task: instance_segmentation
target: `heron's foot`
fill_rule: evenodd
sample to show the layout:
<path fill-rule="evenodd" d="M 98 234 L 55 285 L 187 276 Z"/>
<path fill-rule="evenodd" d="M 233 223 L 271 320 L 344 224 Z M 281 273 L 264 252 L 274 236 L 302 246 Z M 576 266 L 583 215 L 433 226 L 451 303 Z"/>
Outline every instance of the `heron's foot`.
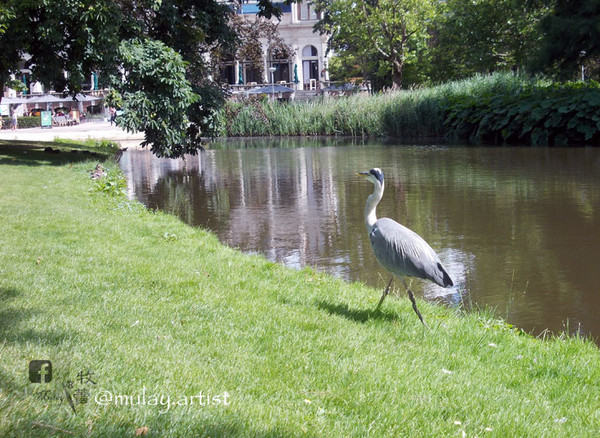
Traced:
<path fill-rule="evenodd" d="M 389 293 L 390 288 L 393 281 L 393 276 L 392 276 L 386 287 L 378 304 L 375 310 L 376 311 L 378 311 L 382 304 L 385 298 Z"/>
<path fill-rule="evenodd" d="M 419 310 L 418 309 L 413 293 L 410 289 L 407 288 L 407 292 L 410 300 L 412 304 L 413 309 L 422 323 L 425 327 L 429 328 L 429 327 L 425 322 Z"/>

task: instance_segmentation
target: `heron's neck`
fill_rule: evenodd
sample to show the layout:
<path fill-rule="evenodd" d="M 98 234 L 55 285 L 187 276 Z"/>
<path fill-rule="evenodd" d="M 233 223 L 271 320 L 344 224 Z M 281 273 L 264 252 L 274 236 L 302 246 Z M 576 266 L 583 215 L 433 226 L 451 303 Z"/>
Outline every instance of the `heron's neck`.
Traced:
<path fill-rule="evenodd" d="M 376 212 L 376 208 L 378 204 L 382 198 L 384 189 L 383 185 L 376 185 L 373 193 L 368 196 L 365 209 L 365 223 L 369 233 L 377 220 Z"/>

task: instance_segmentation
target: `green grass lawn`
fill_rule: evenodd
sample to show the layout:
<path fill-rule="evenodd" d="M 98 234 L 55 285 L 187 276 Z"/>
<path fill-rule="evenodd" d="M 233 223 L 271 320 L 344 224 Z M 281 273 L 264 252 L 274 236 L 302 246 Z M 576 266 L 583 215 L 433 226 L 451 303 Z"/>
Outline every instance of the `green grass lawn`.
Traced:
<path fill-rule="evenodd" d="M 77 436 L 129 437 L 144 433 L 156 437 L 324 437 L 475 437 L 600 437 L 600 354 L 594 342 L 570 338 L 535 339 L 516 330 L 489 314 L 459 311 L 418 301 L 430 331 L 418 321 L 406 297 L 386 300 L 380 313 L 373 312 L 382 292 L 359 284 L 349 284 L 309 269 L 298 271 L 225 247 L 208 231 L 193 228 L 166 214 L 150 212 L 119 194 L 119 174 L 111 160 L 104 162 L 110 173 L 104 183 L 92 181 L 89 173 L 97 164 L 81 153 L 48 154 L 35 150 L 2 146 L 0 154 L 0 437 Z M 29 366 L 32 359 L 52 362 L 52 380 L 48 383 L 29 383 Z M 34 361 L 33 370 L 50 370 Z"/>

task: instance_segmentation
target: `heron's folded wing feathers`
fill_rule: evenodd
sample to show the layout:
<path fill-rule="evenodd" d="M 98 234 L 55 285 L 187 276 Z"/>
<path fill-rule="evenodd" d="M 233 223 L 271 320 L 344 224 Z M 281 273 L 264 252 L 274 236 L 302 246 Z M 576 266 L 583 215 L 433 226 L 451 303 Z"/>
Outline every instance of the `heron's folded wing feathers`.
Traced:
<path fill-rule="evenodd" d="M 382 218 L 376 222 L 370 233 L 370 239 L 373 250 L 379 263 L 390 271 L 398 275 L 410 276 L 430 280 L 444 287 L 449 286 L 453 284 L 434 250 L 418 234 L 398 223 L 388 218 Z"/>

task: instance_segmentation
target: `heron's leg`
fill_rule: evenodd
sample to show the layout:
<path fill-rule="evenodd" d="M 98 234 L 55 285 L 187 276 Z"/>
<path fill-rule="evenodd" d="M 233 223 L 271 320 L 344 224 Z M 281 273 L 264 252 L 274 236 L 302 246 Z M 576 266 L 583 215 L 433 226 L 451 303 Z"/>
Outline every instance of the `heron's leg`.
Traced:
<path fill-rule="evenodd" d="M 418 310 L 416 302 L 413 293 L 408 286 L 403 278 L 402 277 L 402 282 L 406 289 L 410 300 L 412 304 L 413 309 L 417 315 L 418 317 L 425 327 L 429 328 L 427 324 L 425 322 L 419 310 Z"/>
<path fill-rule="evenodd" d="M 392 276 L 386 287 L 378 304 L 375 310 L 378 310 L 383 302 L 385 298 L 388 294 L 394 277 Z"/>

